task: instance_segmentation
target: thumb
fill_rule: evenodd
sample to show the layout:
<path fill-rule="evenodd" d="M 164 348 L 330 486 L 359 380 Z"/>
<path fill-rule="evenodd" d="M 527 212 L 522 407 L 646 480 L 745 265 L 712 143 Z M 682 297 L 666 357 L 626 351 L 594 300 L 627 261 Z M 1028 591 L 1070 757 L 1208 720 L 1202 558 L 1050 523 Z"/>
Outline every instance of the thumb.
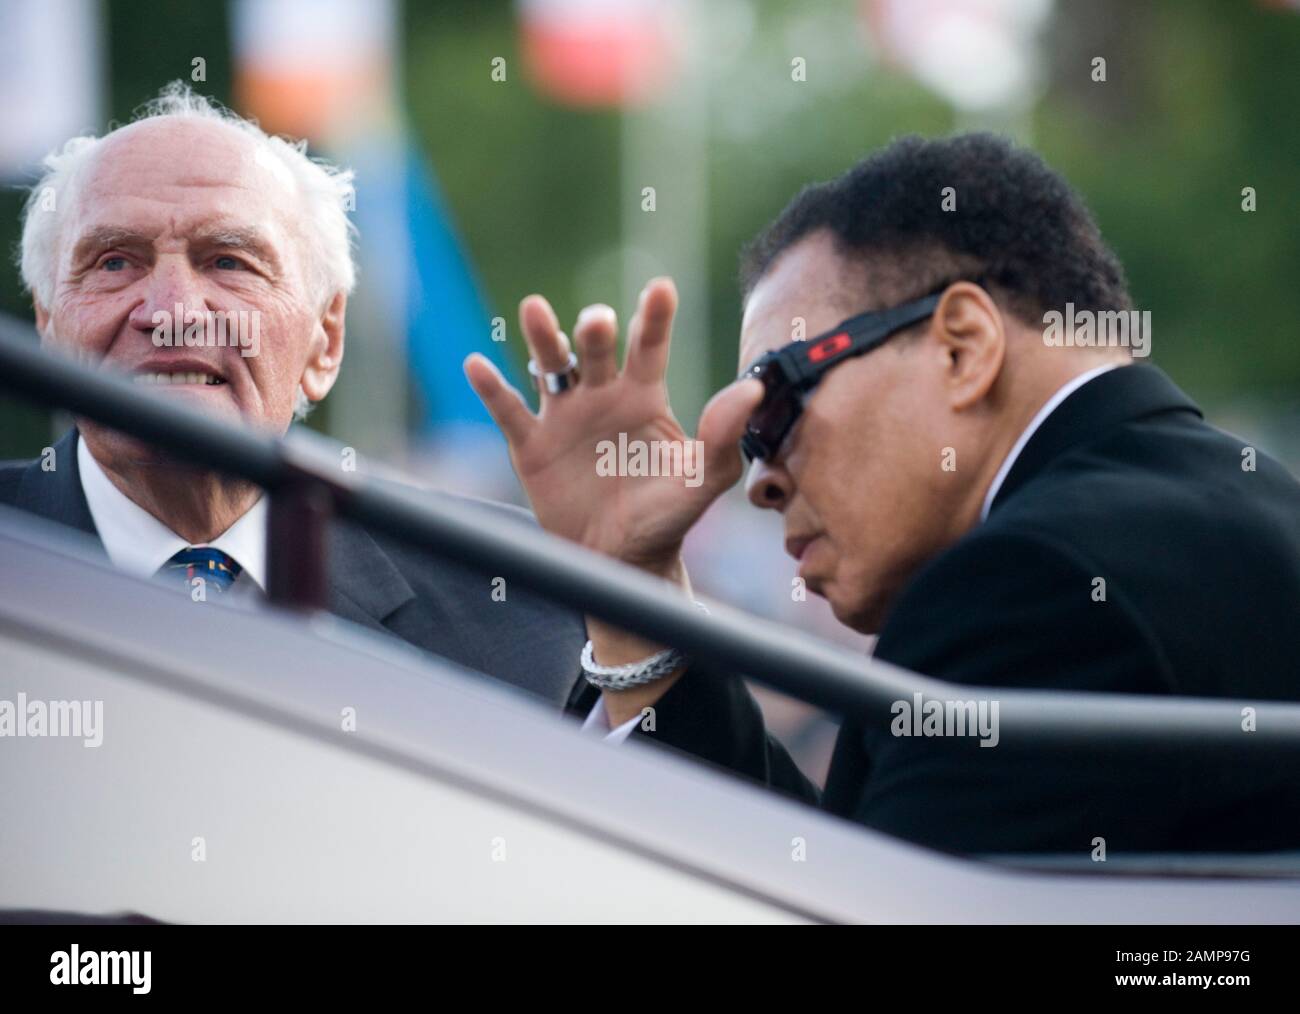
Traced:
<path fill-rule="evenodd" d="M 712 397 L 701 414 L 696 438 L 703 446 L 706 480 L 705 484 L 717 492 L 729 487 L 741 476 L 744 464 L 739 445 L 748 419 L 761 402 L 764 391 L 763 383 L 753 378 L 744 378 L 727 386 Z"/>

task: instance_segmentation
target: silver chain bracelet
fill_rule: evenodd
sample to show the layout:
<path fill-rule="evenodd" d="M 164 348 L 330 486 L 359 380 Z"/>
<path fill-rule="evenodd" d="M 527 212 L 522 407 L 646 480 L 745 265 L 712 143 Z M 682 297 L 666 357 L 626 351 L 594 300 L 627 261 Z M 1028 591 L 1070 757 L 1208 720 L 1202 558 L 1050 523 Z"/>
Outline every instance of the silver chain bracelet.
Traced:
<path fill-rule="evenodd" d="M 602 689 L 620 690 L 647 684 L 670 674 L 685 665 L 687 660 L 685 655 L 673 648 L 667 648 L 643 660 L 614 666 L 599 665 L 594 658 L 592 641 L 588 640 L 584 646 L 581 657 L 581 667 L 588 683 Z M 696 601 L 693 605 L 707 614 L 708 610 L 703 603 Z"/>

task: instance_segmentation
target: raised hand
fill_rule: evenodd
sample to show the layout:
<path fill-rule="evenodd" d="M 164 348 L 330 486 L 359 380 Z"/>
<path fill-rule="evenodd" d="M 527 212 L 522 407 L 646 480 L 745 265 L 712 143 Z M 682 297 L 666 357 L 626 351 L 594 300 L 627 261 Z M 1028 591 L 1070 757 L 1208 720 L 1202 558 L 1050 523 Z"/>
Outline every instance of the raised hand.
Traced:
<path fill-rule="evenodd" d="M 625 363 L 621 372 L 617 360 L 617 320 L 612 308 L 598 304 L 583 309 L 573 330 L 580 378 L 574 386 L 555 395 L 543 390 L 537 415 L 485 357 L 476 354 L 465 360 L 467 378 L 508 440 L 513 465 L 541 524 L 551 532 L 661 576 L 680 579 L 680 551 L 685 535 L 707 507 L 739 478 L 743 467 L 738 445 L 746 420 L 763 392 L 756 380 L 733 384 L 717 394 L 703 411 L 695 441 L 689 439 L 671 411 L 664 380 L 678 295 L 670 279 L 654 279 L 644 289 L 627 334 Z M 563 373 L 569 361 L 571 346 L 547 300 L 534 294 L 520 303 L 521 326 L 532 357 L 542 371 Z M 678 466 L 676 475 L 628 474 L 639 462 L 618 459 L 619 447 L 645 453 L 641 461 Z"/>

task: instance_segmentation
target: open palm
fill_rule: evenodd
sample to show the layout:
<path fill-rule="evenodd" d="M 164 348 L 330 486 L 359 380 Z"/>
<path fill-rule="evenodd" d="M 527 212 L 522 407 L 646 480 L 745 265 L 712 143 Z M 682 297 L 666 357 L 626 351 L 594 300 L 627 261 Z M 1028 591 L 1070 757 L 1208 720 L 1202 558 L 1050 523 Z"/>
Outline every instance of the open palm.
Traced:
<path fill-rule="evenodd" d="M 542 391 L 540 410 L 535 414 L 488 360 L 477 354 L 466 360 L 466 376 L 508 440 L 512 462 L 541 524 L 549 531 L 626 562 L 660 574 L 677 561 L 685 535 L 714 499 L 734 483 L 743 469 L 738 444 L 745 422 L 762 392 L 756 381 L 733 384 L 714 397 L 702 415 L 694 443 L 672 414 L 664 381 L 677 296 L 670 279 L 658 279 L 646 285 L 628 331 L 626 361 L 620 371 L 617 360 L 617 322 L 613 310 L 603 304 L 585 308 L 573 330 L 580 380 L 574 388 L 555 394 Z M 540 296 L 529 296 L 520 306 L 521 326 L 532 357 L 543 371 L 564 372 L 571 349 L 549 304 Z M 618 454 L 620 448 L 644 455 L 639 462 Z M 670 467 L 654 469 L 652 461 Z M 677 474 L 644 474 L 653 470 Z"/>

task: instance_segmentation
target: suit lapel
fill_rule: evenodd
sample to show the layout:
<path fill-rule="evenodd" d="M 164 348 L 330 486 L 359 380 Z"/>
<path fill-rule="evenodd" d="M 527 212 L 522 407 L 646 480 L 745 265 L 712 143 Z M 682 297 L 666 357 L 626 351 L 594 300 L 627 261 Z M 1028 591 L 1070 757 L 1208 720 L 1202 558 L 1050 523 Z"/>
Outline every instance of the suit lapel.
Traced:
<path fill-rule="evenodd" d="M 842 816 L 851 816 L 862 793 L 869 767 L 869 757 L 866 751 L 862 727 L 857 720 L 851 717 L 846 717 L 837 736 L 821 804 L 827 811 Z"/>
<path fill-rule="evenodd" d="M 1158 368 L 1145 364 L 1135 364 L 1107 372 L 1086 383 L 1071 394 L 1046 418 L 1021 451 L 990 507 L 990 513 L 1055 458 L 1075 445 L 1095 438 L 1114 426 L 1155 414 L 1182 411 L 1202 415 L 1197 405 Z"/>
<path fill-rule="evenodd" d="M 454 572 L 444 581 L 422 582 L 418 594 L 387 552 L 366 530 L 348 522 L 335 522 L 330 538 L 330 611 L 343 618 L 400 639 L 447 660 L 481 672 L 493 673 L 492 660 L 483 653 L 492 640 L 484 628 L 482 612 L 471 607 Z M 414 600 L 420 604 L 418 609 L 402 609 Z M 476 638 L 466 634 L 477 630 L 481 636 Z M 429 562 L 422 558 L 421 567 Z"/>
<path fill-rule="evenodd" d="M 13 504 L 20 509 L 95 536 L 95 545 L 103 551 L 81 484 L 77 456 L 78 433 L 74 428 L 54 444 L 53 471 L 45 471 L 42 467 L 43 458 L 39 457 L 26 467 Z"/>
<path fill-rule="evenodd" d="M 385 630 L 384 621 L 415 595 L 413 589 L 387 555 L 366 531 L 347 522 L 337 521 L 331 527 L 329 543 L 330 611 L 347 619 L 378 630 Z"/>

